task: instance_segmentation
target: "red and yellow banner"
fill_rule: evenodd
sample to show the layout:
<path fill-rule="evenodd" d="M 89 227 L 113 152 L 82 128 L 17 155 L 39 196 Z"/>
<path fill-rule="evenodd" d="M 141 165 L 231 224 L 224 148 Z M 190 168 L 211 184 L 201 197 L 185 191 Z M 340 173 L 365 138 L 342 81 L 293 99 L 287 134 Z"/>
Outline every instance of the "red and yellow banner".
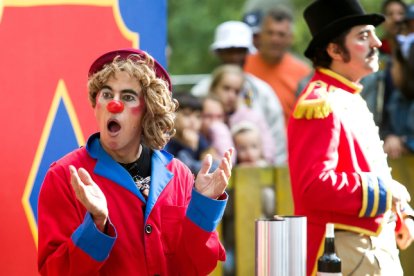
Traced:
<path fill-rule="evenodd" d="M 166 5 L 165 1 L 155 1 L 142 6 L 142 1 L 88 0 L 0 0 L 0 93 L 1 97 L 0 110 L 1 119 L 0 150 L 0 188 L 0 275 L 37 275 L 37 199 L 43 178 L 50 164 L 68 152 L 84 144 L 86 138 L 96 130 L 92 109 L 89 103 L 86 86 L 88 68 L 95 58 L 104 52 L 118 48 L 137 47 L 143 42 L 140 36 L 141 28 L 156 27 L 141 21 L 138 10 L 135 15 L 130 13 L 131 8 L 141 7 L 155 12 L 150 14 L 163 17 L 161 22 L 166 22 L 165 13 Z M 157 51 L 165 47 L 165 39 L 150 42 L 146 52 Z"/>

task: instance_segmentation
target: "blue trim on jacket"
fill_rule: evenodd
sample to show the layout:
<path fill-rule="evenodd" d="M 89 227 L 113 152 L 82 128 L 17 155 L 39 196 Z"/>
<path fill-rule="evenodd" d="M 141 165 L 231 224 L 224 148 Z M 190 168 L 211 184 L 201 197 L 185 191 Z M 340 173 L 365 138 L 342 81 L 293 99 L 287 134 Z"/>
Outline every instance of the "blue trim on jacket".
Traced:
<path fill-rule="evenodd" d="M 144 226 L 161 193 L 174 176 L 166 167 L 173 159 L 173 155 L 163 150 L 154 150 L 151 159 L 151 180 L 149 194 L 147 202 L 135 184 L 129 173 L 106 152 L 101 145 L 99 137 L 99 133 L 95 133 L 87 140 L 86 149 L 91 157 L 98 160 L 93 173 L 111 180 L 129 191 L 138 197 L 142 202 L 146 203 Z M 206 197 L 193 190 L 192 197 L 187 210 L 187 217 L 204 230 L 210 232 L 216 228 L 223 215 L 227 200 L 214 200 Z"/>
<path fill-rule="evenodd" d="M 364 215 L 366 217 L 374 217 L 379 215 L 385 213 L 387 206 L 387 191 L 386 186 L 382 179 L 375 176 L 367 175 L 367 206 Z M 376 209 L 373 207 L 376 206 Z"/>
<path fill-rule="evenodd" d="M 150 187 L 147 205 L 145 211 L 145 220 L 144 224 L 145 224 L 159 196 L 164 189 L 166 185 L 170 182 L 174 175 L 165 167 L 173 160 L 173 156 L 167 152 L 162 150 L 158 151 L 154 150 L 151 160 L 151 182 Z M 157 176 L 153 178 L 152 176 Z"/>
<path fill-rule="evenodd" d="M 84 219 L 83 223 L 78 227 L 72 235 L 72 239 L 73 243 L 96 261 L 101 262 L 108 258 L 117 236 L 115 231 L 115 237 L 108 236 L 100 231 L 96 226 L 92 218 L 91 213 L 87 212 Z"/>
<path fill-rule="evenodd" d="M 368 176 L 367 181 L 367 207 L 364 216 L 369 217 L 372 211 L 374 203 L 374 197 L 375 189 L 373 181 L 371 176 Z"/>
<path fill-rule="evenodd" d="M 192 193 L 192 197 L 190 203 L 188 207 L 186 216 L 193 222 L 207 232 L 211 232 L 215 230 L 221 219 L 223 215 L 227 202 L 227 193 L 226 196 L 226 200 L 215 200 L 204 196 L 193 189 Z"/>
<path fill-rule="evenodd" d="M 387 191 L 385 183 L 381 180 L 383 179 L 378 178 L 379 192 L 379 202 L 377 214 L 381 214 L 385 213 L 387 206 Z"/>
<path fill-rule="evenodd" d="M 88 140 L 86 148 L 91 157 L 97 159 L 97 162 L 94 171 L 95 174 L 102 176 L 116 183 L 129 191 L 139 198 L 142 202 L 146 203 L 145 218 L 145 223 L 159 196 L 167 184 L 171 181 L 173 174 L 166 167 L 173 159 L 172 155 L 162 150 L 160 151 L 154 149 L 151 159 L 151 178 L 149 195 L 147 201 L 136 186 L 132 178 L 128 172 L 105 151 L 101 145 L 99 137 L 100 137 L 99 133 L 94 133 Z"/>
<path fill-rule="evenodd" d="M 136 186 L 132 178 L 129 173 L 104 150 L 100 143 L 100 137 L 99 133 L 94 133 L 88 140 L 86 145 L 86 149 L 91 157 L 98 160 L 94 169 L 94 173 L 101 176 L 111 180 L 129 191 L 139 198 L 143 202 L 147 202 L 143 196 Z"/>

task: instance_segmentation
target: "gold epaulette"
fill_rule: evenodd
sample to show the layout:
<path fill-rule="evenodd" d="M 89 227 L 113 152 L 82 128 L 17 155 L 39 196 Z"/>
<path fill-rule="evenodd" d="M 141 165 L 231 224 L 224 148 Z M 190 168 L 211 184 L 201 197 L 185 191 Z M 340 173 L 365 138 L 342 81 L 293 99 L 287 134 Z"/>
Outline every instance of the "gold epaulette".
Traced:
<path fill-rule="evenodd" d="M 322 119 L 328 117 L 332 110 L 331 106 L 328 100 L 328 93 L 326 89 L 326 84 L 319 81 L 314 81 L 309 84 L 307 89 L 303 95 L 300 98 L 297 104 L 293 113 L 293 117 L 296 119 Z M 313 95 L 313 98 L 308 96 Z"/>

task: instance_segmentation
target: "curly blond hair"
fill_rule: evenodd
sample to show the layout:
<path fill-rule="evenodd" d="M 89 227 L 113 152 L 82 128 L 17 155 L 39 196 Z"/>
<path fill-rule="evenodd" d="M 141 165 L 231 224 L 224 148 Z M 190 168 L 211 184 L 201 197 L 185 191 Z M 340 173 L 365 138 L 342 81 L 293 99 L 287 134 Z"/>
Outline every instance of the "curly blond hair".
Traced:
<path fill-rule="evenodd" d="M 169 90 L 167 82 L 162 79 L 157 77 L 154 70 L 154 59 L 148 55 L 144 57 L 132 54 L 125 59 L 121 59 L 119 55 L 110 63 L 104 65 L 103 69 L 90 76 L 88 83 L 89 97 L 92 107 L 95 107 L 97 94 L 107 82 L 109 78 L 114 76 L 118 72 L 126 72 L 133 78 L 137 79 L 141 86 L 146 108 L 142 123 L 142 135 L 143 141 L 150 149 L 162 149 L 169 140 L 175 133 L 174 124 L 175 114 L 178 104 L 176 100 L 172 98 L 171 92 Z"/>

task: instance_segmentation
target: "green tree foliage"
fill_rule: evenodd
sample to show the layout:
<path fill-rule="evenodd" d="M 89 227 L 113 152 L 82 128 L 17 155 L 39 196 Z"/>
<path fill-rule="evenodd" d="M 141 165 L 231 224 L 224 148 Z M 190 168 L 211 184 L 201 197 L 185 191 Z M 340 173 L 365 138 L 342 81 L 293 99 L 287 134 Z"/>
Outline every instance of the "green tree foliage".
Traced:
<path fill-rule="evenodd" d="M 215 56 L 210 52 L 209 47 L 214 38 L 214 31 L 216 26 L 225 21 L 232 20 L 241 20 L 244 0 L 225 0 L 227 1 L 217 0 L 199 1 L 191 0 L 170 0 L 168 3 L 168 40 L 171 51 L 168 67 L 171 74 L 186 74 L 209 73 L 216 66 L 218 62 Z"/>
<path fill-rule="evenodd" d="M 232 20 L 241 20 L 245 11 L 259 7 L 266 9 L 282 3 L 288 5 L 292 8 L 295 19 L 295 42 L 292 51 L 303 58 L 303 51 L 307 46 L 311 38 L 308 28 L 303 18 L 303 10 L 310 2 L 310 0 L 228 0 L 225 1 L 219 0 L 198 1 L 191 0 L 168 0 L 168 37 L 169 45 L 171 50 L 168 67 L 170 72 L 174 75 L 181 74 L 189 74 L 210 73 L 217 66 L 218 62 L 217 58 L 210 52 L 209 47 L 214 38 L 214 31 L 217 25 L 225 21 Z M 379 12 L 380 6 L 382 1 L 376 0 L 361 0 L 361 2 L 367 12 Z"/>

